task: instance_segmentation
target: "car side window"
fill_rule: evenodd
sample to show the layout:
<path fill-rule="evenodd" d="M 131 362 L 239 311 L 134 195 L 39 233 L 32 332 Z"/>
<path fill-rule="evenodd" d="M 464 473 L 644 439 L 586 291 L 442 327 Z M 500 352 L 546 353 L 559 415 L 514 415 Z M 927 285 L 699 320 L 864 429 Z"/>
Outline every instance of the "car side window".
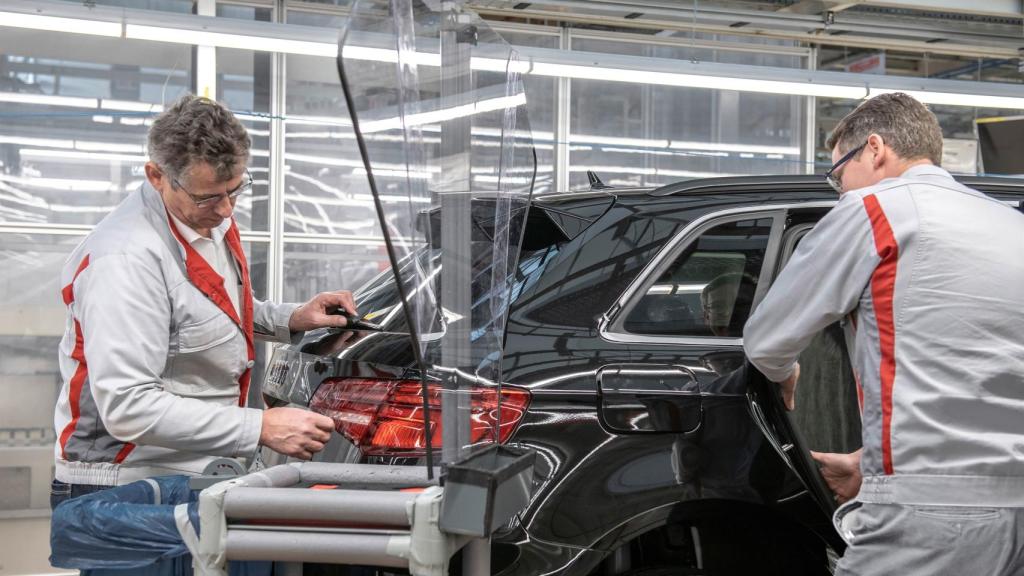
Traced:
<path fill-rule="evenodd" d="M 625 332 L 648 335 L 741 337 L 743 326 L 750 314 L 762 266 L 767 251 L 773 220 L 767 216 L 726 222 L 713 226 L 688 245 L 661 274 L 629 312 L 623 324 Z"/>

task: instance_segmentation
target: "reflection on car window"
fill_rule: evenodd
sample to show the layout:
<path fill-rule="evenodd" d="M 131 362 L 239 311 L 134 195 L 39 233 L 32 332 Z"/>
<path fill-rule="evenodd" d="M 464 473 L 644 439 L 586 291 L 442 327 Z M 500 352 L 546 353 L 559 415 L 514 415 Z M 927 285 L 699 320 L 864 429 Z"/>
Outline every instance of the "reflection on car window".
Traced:
<path fill-rule="evenodd" d="M 393 274 L 389 272 L 379 276 L 358 291 L 355 296 L 358 310 L 370 321 L 381 322 L 390 316 L 392 318 L 384 326 L 386 330 L 401 332 L 407 329 L 404 314 L 388 314 L 396 307 L 400 307 L 400 300 Z M 549 263 L 558 253 L 559 249 L 558 245 L 553 245 L 534 251 L 524 251 L 520 255 L 514 281 L 511 287 L 510 302 L 513 302 L 541 276 Z M 485 324 L 492 319 L 492 315 L 486 312 L 491 303 L 489 298 L 493 295 L 485 288 L 490 275 L 490 267 L 481 267 L 475 271 L 472 288 L 473 310 L 479 310 L 483 313 L 472 315 L 472 334 L 475 335 L 486 327 Z M 440 269 L 441 249 L 421 250 L 417 255 L 422 261 L 429 257 L 435 260 L 435 268 Z M 411 275 L 406 274 L 406 291 L 413 290 L 410 281 Z M 434 279 L 435 289 L 439 290 L 440 277 Z M 409 266 L 407 261 L 401 266 Z"/>
<path fill-rule="evenodd" d="M 627 332 L 638 334 L 663 335 L 740 337 L 751 308 L 767 246 L 772 223 L 770 217 L 723 223 L 708 230 L 686 248 L 662 274 L 630 311 L 623 326 Z"/>

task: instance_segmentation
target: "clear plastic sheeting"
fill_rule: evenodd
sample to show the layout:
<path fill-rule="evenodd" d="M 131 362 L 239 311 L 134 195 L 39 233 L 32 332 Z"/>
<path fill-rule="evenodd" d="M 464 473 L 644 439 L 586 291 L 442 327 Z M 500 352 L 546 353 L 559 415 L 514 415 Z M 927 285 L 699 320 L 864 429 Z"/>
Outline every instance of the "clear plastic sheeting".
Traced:
<path fill-rule="evenodd" d="M 423 374 L 444 383 L 439 423 L 444 427 L 444 460 L 451 461 L 471 443 L 470 437 L 470 388 L 500 386 L 504 331 L 525 220 L 536 175 L 536 158 L 526 110 L 526 93 L 520 76 L 522 66 L 513 50 L 475 14 L 460 8 L 461 3 L 420 0 L 357 0 L 342 38 L 339 67 L 370 187 L 373 192 Z M 500 428 L 500 405 L 494 433 L 486 441 L 494 441 Z"/>
<path fill-rule="evenodd" d="M 273 354 L 268 372 L 263 384 L 264 392 L 298 405 L 307 405 L 318 387 L 323 382 L 326 371 L 325 362 L 330 361 L 317 354 L 306 354 L 282 347 L 278 347 Z"/>

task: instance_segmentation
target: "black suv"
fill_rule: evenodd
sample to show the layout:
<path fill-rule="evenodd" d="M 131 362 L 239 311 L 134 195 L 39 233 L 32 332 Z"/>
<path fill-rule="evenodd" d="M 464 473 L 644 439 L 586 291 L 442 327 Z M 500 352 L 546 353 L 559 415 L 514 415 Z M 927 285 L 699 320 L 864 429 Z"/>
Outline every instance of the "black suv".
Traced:
<path fill-rule="evenodd" d="M 533 496 L 529 507 L 492 539 L 492 574 L 564 574 L 829 574 L 844 546 L 830 522 L 834 504 L 807 451 L 851 452 L 860 446 L 859 410 L 849 362 L 838 323 L 822 331 L 801 358 L 802 372 L 795 413 L 784 412 L 775 387 L 746 364 L 741 347 L 742 326 L 800 240 L 837 200 L 821 177 L 781 176 L 693 180 L 656 189 L 605 190 L 538 197 L 530 208 L 508 320 L 503 370 L 501 442 L 528 447 L 537 453 Z M 424 439 L 419 383 L 393 276 L 389 270 L 357 292 L 359 310 L 384 326 L 381 332 L 322 330 L 307 334 L 301 344 L 278 348 L 263 389 L 269 403 L 304 405 L 334 417 L 339 433 L 318 460 L 421 464 Z M 1024 182 L 1005 179 L 962 177 L 961 182 L 1018 207 L 1024 197 Z M 487 436 L 497 392 L 485 387 L 473 392 L 474 438 Z"/>

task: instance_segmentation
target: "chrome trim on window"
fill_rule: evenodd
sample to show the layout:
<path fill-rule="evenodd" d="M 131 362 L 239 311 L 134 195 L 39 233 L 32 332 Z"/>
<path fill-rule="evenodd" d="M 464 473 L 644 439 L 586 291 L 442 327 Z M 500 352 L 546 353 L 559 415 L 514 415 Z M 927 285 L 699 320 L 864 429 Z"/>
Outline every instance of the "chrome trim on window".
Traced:
<path fill-rule="evenodd" d="M 742 337 L 644 335 L 629 333 L 622 329 L 621 322 L 636 303 L 637 295 L 644 293 L 643 288 L 655 280 L 664 267 L 670 264 L 682 250 L 708 229 L 723 223 L 754 218 L 772 218 L 773 222 L 765 257 L 758 279 L 758 286 L 751 312 L 755 309 L 774 279 L 775 265 L 787 213 L 792 209 L 811 208 L 832 208 L 837 201 L 815 201 L 809 202 L 761 206 L 748 206 L 717 211 L 703 216 L 688 224 L 669 241 L 601 317 L 598 324 L 599 335 L 606 341 L 618 343 L 719 346 L 742 346 Z"/>

